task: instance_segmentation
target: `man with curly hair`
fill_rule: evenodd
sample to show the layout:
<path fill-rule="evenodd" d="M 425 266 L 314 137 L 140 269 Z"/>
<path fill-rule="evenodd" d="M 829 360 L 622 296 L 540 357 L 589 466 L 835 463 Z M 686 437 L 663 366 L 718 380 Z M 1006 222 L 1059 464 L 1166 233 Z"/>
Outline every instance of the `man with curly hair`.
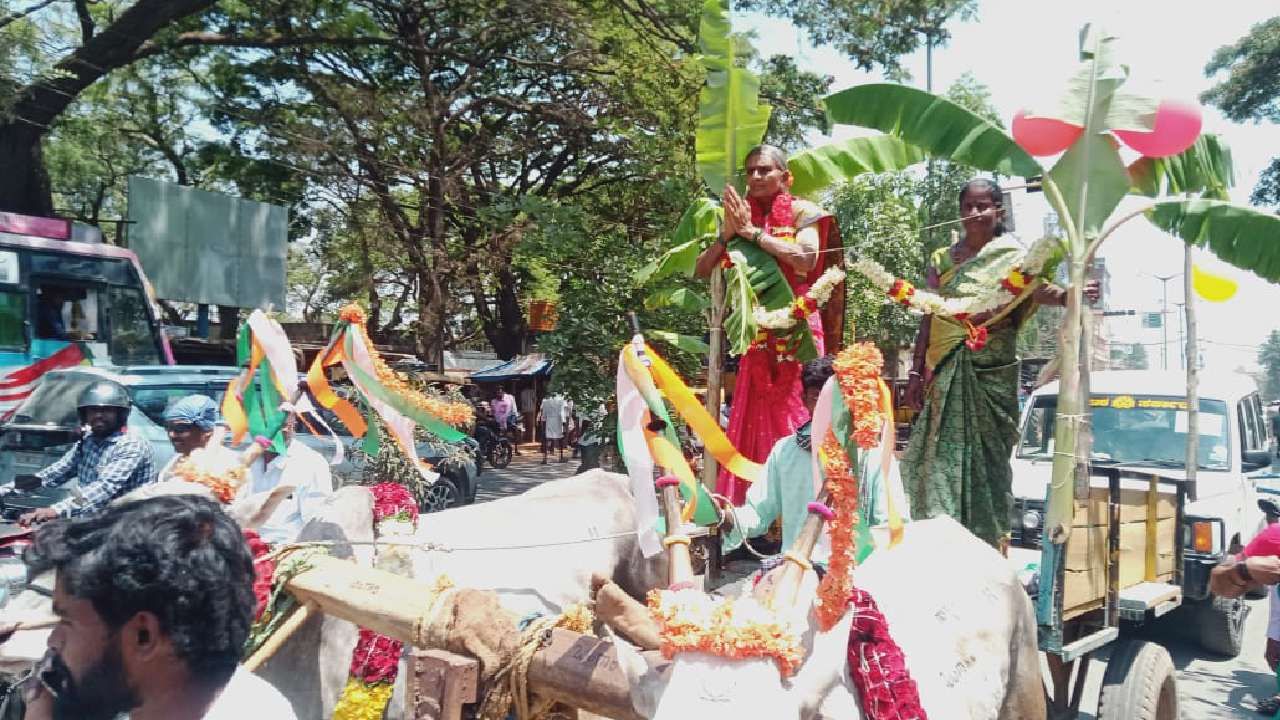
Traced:
<path fill-rule="evenodd" d="M 123 504 L 86 518 L 52 522 L 38 528 L 24 559 L 32 575 L 54 570 L 53 610 L 60 621 L 49 637 L 49 649 L 36 682 L 25 688 L 26 718 L 112 720 L 126 712 L 131 720 L 239 720 L 245 716 L 291 720 L 296 717 L 282 694 L 238 665 L 254 614 L 253 561 L 239 527 L 215 502 L 195 496 L 165 496 Z"/>

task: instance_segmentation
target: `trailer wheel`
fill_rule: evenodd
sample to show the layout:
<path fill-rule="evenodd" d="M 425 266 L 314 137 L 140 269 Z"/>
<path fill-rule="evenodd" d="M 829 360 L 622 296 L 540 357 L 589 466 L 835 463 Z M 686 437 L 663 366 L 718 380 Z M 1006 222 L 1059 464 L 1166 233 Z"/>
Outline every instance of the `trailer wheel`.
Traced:
<path fill-rule="evenodd" d="M 1240 653 L 1242 647 L 1245 623 L 1250 609 L 1241 597 L 1232 599 L 1213 596 L 1211 601 L 1199 607 L 1198 627 L 1199 641 L 1202 648 L 1212 653 L 1230 658 L 1235 657 Z"/>
<path fill-rule="evenodd" d="M 1100 693 L 1097 720 L 1176 720 L 1179 716 L 1175 669 L 1167 650 L 1158 644 L 1147 641 L 1121 639 L 1110 654 Z"/>

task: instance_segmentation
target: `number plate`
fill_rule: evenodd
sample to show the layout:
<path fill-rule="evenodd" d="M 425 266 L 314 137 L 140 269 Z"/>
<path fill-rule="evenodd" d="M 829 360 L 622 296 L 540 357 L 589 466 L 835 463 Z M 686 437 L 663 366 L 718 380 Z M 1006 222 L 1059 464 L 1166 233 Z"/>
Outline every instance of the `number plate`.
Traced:
<path fill-rule="evenodd" d="M 43 454 L 37 453 L 24 453 L 20 452 L 14 454 L 14 461 L 16 467 L 27 468 L 41 469 L 50 462 Z"/>

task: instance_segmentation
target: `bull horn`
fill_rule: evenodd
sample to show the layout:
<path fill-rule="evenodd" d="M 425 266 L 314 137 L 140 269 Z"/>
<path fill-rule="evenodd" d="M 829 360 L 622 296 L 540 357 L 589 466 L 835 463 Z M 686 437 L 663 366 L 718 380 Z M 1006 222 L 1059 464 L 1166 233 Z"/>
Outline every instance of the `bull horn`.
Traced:
<path fill-rule="evenodd" d="M 805 574 L 812 566 L 810 560 L 814 549 L 822 533 L 827 517 L 819 508 L 825 508 L 829 501 L 829 492 L 823 490 L 816 503 L 810 503 L 810 514 L 806 519 L 796 540 L 789 551 L 784 555 L 786 561 L 779 571 L 777 582 L 773 584 L 772 596 L 768 600 L 768 604 L 776 608 L 788 607 L 796 604 Z"/>
<path fill-rule="evenodd" d="M 669 566 L 668 581 L 672 589 L 694 585 L 694 575 L 690 551 L 690 537 L 682 532 L 683 526 L 680 509 L 680 498 L 678 488 L 680 481 L 676 476 L 664 475 L 654 482 L 660 493 L 666 532 L 663 542 L 667 549 Z"/>

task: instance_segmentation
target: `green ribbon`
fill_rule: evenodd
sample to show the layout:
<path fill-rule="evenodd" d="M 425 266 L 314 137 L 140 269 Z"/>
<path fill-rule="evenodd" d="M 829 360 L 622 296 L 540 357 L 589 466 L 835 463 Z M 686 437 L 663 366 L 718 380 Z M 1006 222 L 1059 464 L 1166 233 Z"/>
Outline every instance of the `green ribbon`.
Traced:
<path fill-rule="evenodd" d="M 363 390 L 372 397 L 390 406 L 445 442 L 456 443 L 465 438 L 465 434 L 389 390 L 374 377 L 354 363 L 354 355 L 350 352 L 352 348 L 352 340 L 349 332 L 345 341 L 346 357 L 352 361 L 346 364 L 347 371 Z"/>

